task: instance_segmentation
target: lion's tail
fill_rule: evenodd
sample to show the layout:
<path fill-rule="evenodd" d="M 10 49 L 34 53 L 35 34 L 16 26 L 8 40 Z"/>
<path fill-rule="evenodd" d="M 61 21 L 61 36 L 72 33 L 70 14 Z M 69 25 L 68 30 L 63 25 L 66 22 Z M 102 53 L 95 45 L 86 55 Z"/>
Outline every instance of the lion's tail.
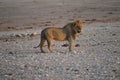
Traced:
<path fill-rule="evenodd" d="M 34 47 L 32 48 L 37 48 L 41 45 L 39 44 L 40 45 Z"/>

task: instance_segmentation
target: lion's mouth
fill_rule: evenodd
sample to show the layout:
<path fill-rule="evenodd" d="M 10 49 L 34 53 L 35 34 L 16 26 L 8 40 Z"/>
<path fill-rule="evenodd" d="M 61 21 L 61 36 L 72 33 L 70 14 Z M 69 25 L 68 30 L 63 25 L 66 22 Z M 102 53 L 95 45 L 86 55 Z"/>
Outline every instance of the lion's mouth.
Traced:
<path fill-rule="evenodd" d="M 82 31 L 77 31 L 77 33 L 80 33 Z"/>

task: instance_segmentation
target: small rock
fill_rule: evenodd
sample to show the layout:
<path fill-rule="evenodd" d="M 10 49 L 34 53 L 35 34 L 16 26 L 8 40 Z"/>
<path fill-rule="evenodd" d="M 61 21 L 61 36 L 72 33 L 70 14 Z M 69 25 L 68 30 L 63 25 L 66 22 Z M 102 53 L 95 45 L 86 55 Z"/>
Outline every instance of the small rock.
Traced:
<path fill-rule="evenodd" d="M 77 53 L 75 50 L 72 52 L 76 54 Z"/>
<path fill-rule="evenodd" d="M 103 46 L 107 45 L 105 44 L 104 42 Z"/>
<path fill-rule="evenodd" d="M 109 12 L 108 14 L 113 14 L 113 12 Z"/>
<path fill-rule="evenodd" d="M 71 50 L 73 51 L 69 52 L 70 56 L 71 54 L 75 54 L 78 53 L 74 50 Z"/>
<path fill-rule="evenodd" d="M 111 70 L 114 72 L 116 72 L 116 70 Z"/>
<path fill-rule="evenodd" d="M 37 33 L 35 32 L 31 34 L 30 37 L 33 37 L 37 35 Z"/>
<path fill-rule="evenodd" d="M 5 42 L 8 42 L 9 40 L 10 39 L 6 39 Z"/>
<path fill-rule="evenodd" d="M 29 65 L 24 65 L 25 68 L 29 67 L 27 66 Z"/>
<path fill-rule="evenodd" d="M 10 37 L 14 37 L 16 35 L 14 34 L 10 34 Z"/>
<path fill-rule="evenodd" d="M 97 21 L 97 19 L 93 19 L 90 21 Z"/>
<path fill-rule="evenodd" d="M 95 36 L 96 36 L 96 34 L 92 35 Z"/>
<path fill-rule="evenodd" d="M 48 22 L 45 22 L 45 26 L 52 26 L 54 24 L 50 21 L 46 21 Z"/>
<path fill-rule="evenodd" d="M 9 54 L 13 55 L 13 52 L 9 52 Z"/>
<path fill-rule="evenodd" d="M 12 73 L 8 73 L 4 75 L 6 76 L 6 77 L 14 75 Z"/>
<path fill-rule="evenodd" d="M 117 53 L 117 51 L 113 51 L 113 53 Z"/>
<path fill-rule="evenodd" d="M 80 47 L 80 44 L 76 44 L 75 47 Z"/>
<path fill-rule="evenodd" d="M 88 71 L 89 71 L 89 69 L 85 69 Z"/>
<path fill-rule="evenodd" d="M 112 34 L 112 36 L 116 36 L 116 34 Z"/>
<path fill-rule="evenodd" d="M 45 26 L 52 26 L 52 24 L 48 23 L 46 23 Z"/>
<path fill-rule="evenodd" d="M 25 34 L 21 34 L 21 36 L 25 37 L 26 35 Z"/>
<path fill-rule="evenodd" d="M 79 74 L 79 70 L 77 69 L 72 69 L 72 70 L 75 74 Z"/>
<path fill-rule="evenodd" d="M 70 45 L 66 44 L 63 44 L 62 47 L 68 47 Z"/>
<path fill-rule="evenodd" d="M 22 37 L 22 35 L 20 34 L 18 34 L 14 36 L 18 37 Z"/>
<path fill-rule="evenodd" d="M 46 23 L 53 23 L 51 21 L 47 21 Z"/>

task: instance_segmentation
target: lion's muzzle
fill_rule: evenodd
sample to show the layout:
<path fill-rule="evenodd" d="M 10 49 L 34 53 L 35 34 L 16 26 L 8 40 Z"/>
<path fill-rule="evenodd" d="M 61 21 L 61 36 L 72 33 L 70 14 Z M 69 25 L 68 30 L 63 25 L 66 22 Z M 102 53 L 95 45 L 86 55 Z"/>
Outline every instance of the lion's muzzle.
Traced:
<path fill-rule="evenodd" d="M 82 31 L 78 30 L 77 33 L 80 33 Z"/>

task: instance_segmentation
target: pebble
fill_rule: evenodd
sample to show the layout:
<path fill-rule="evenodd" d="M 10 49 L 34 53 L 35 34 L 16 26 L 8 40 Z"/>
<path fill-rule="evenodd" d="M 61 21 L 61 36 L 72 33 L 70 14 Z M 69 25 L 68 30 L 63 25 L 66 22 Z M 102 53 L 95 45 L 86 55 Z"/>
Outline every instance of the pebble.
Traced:
<path fill-rule="evenodd" d="M 73 52 L 74 53 L 76 54 L 77 53 L 74 49 Z"/>
<path fill-rule="evenodd" d="M 8 53 L 13 55 L 13 52 L 10 52 Z"/>
<path fill-rule="evenodd" d="M 30 33 L 30 37 L 34 37 L 38 34 L 35 32 L 31 34 Z"/>
<path fill-rule="evenodd" d="M 112 34 L 112 36 L 116 36 L 116 34 Z"/>
<path fill-rule="evenodd" d="M 10 34 L 10 37 L 14 37 L 16 35 L 14 34 Z"/>
<path fill-rule="evenodd" d="M 20 34 L 18 34 L 14 36 L 18 37 L 22 37 L 22 35 Z"/>
<path fill-rule="evenodd" d="M 22 38 L 23 37 L 27 36 L 25 34 L 21 34 Z"/>
<path fill-rule="evenodd" d="M 68 47 L 70 45 L 66 44 L 63 44 L 62 47 Z"/>
<path fill-rule="evenodd" d="M 80 47 L 80 44 L 76 44 L 75 47 Z"/>

